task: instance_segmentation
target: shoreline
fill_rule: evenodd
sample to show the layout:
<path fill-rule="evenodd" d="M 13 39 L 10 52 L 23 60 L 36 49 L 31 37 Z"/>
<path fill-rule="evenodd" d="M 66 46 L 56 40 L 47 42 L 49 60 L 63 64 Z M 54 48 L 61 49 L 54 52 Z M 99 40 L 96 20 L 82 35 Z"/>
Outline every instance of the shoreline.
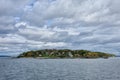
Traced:
<path fill-rule="evenodd" d="M 27 59 L 27 58 L 32 58 L 32 59 L 109 59 L 109 58 L 113 58 L 113 57 L 103 58 L 103 57 L 99 57 L 99 58 L 47 58 L 47 57 L 20 57 L 20 58 L 17 58 L 17 57 L 13 57 L 14 58 L 20 59 L 20 58 L 26 58 Z M 115 57 L 114 58 L 115 58 Z"/>

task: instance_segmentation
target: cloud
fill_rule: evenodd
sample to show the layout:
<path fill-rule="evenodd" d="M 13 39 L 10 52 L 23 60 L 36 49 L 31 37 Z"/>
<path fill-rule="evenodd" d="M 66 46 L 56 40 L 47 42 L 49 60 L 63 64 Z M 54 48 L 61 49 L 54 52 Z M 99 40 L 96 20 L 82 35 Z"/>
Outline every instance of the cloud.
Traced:
<path fill-rule="evenodd" d="M 86 49 L 90 50 L 107 52 L 114 53 L 114 51 L 117 55 L 119 53 L 120 35 L 120 28 L 119 30 L 120 24 L 120 13 L 119 9 L 120 5 L 120 1 L 116 0 L 86 0 L 14 0 L 1 0 L 0 5 L 0 54 L 9 54 L 11 53 L 16 54 L 29 50 L 41 49 L 50 48 L 59 48 L 80 49 Z"/>

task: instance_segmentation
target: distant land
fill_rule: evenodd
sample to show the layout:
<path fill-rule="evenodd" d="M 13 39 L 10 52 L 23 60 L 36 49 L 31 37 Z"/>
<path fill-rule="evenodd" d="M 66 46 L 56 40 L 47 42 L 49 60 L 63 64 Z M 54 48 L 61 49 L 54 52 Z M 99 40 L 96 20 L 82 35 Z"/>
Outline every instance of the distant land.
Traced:
<path fill-rule="evenodd" d="M 4 55 L 0 55 L 0 57 L 10 57 L 12 56 Z"/>
<path fill-rule="evenodd" d="M 114 56 L 116 55 L 102 52 L 96 52 L 85 50 L 77 50 L 63 49 L 45 49 L 41 50 L 31 51 L 24 52 L 18 56 L 16 57 L 21 58 L 27 58 L 31 57 L 36 58 L 41 58 L 45 59 L 50 58 L 103 58 L 116 57 Z"/>

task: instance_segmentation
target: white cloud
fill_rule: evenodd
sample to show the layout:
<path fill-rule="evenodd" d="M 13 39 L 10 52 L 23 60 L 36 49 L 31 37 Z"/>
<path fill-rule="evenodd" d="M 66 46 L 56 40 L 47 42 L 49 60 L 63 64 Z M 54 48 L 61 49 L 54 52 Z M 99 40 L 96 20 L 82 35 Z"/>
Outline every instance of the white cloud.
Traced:
<path fill-rule="evenodd" d="M 1 0 L 0 3 L 0 50 L 2 50 L 1 54 L 2 53 L 11 52 L 15 53 L 22 52 L 27 50 L 49 48 L 62 48 L 81 49 L 85 49 L 101 51 L 101 50 L 105 52 L 114 52 L 118 53 L 119 51 L 120 35 L 120 28 L 119 30 L 120 24 L 120 11 L 119 9 L 120 5 L 120 1 L 118 0 L 13 0 Z"/>

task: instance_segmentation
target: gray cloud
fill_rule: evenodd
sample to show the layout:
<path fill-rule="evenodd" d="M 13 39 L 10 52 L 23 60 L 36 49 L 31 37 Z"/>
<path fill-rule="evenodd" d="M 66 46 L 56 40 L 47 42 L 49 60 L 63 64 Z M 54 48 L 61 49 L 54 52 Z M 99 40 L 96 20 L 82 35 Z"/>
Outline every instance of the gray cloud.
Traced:
<path fill-rule="evenodd" d="M 60 48 L 81 49 L 86 49 L 90 50 L 107 52 L 119 54 L 120 35 L 120 28 L 119 30 L 120 24 L 120 11 L 119 9 L 120 5 L 120 1 L 116 0 L 64 0 L 1 0 L 0 3 L 0 54 L 8 54 L 12 53 L 16 54 L 20 53 L 24 51 L 37 49 L 52 48 Z"/>

